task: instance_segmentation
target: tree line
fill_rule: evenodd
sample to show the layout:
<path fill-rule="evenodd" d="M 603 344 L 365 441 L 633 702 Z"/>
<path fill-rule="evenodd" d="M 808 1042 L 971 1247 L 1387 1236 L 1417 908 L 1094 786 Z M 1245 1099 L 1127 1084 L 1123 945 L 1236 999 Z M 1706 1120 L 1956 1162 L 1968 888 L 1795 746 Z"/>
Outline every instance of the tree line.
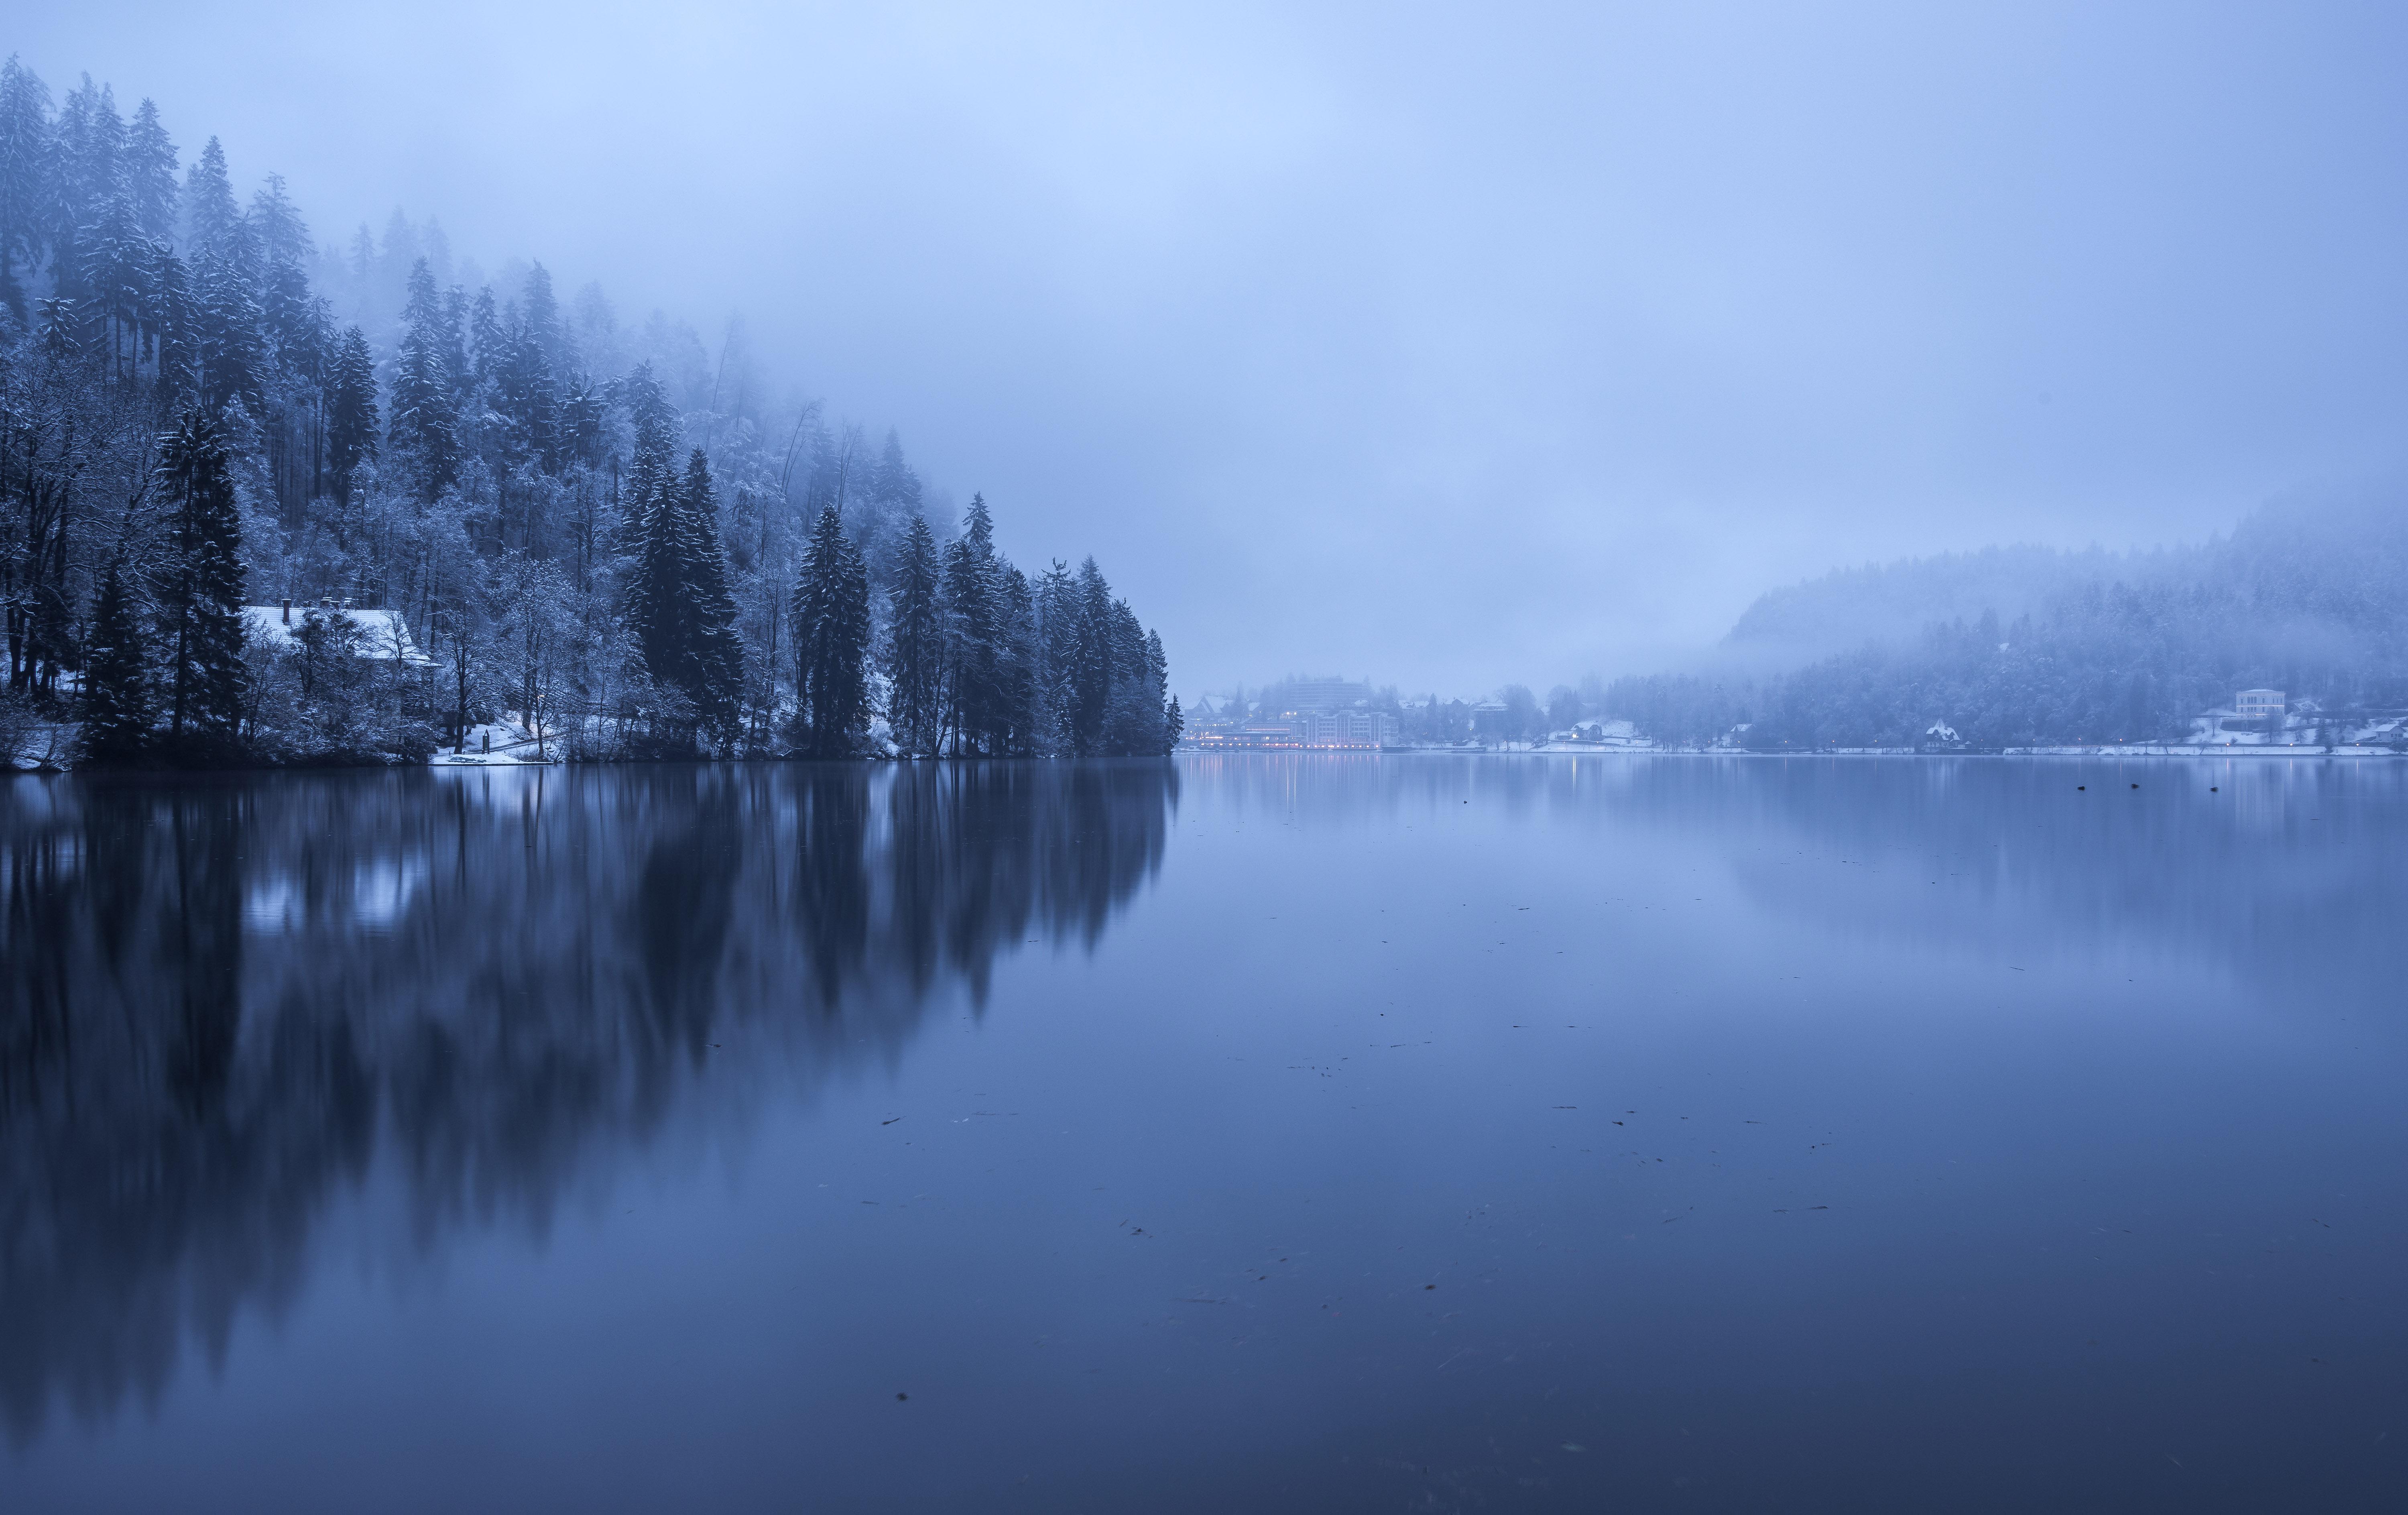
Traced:
<path fill-rule="evenodd" d="M 1582 703 L 1670 745 L 1730 744 L 1761 752 L 1853 746 L 1983 748 L 2028 745 L 2182 742 L 2194 735 L 2194 719 L 2253 686 L 2284 689 L 2294 711 L 2312 701 L 2325 743 L 2362 721 L 2408 710 L 2408 512 L 2376 496 L 2283 502 L 2256 510 L 2230 533 L 2190 547 L 2119 554 L 2021 549 L 2012 561 L 2028 583 L 2029 608 L 2011 614 L 1974 598 L 1903 638 L 1876 640 L 1770 676 L 1659 674 L 1615 679 Z M 1831 599 L 1860 583 L 1939 605 L 1967 575 L 1962 558 L 1843 574 L 1785 593 L 1799 600 Z"/>
<path fill-rule="evenodd" d="M 7 677 L 0 701 L 0 757 L 64 730 L 83 762 L 319 762 L 422 758 L 506 714 L 574 757 L 1159 755 L 1180 730 L 1162 647 L 1090 559 L 1024 570 L 998 550 L 984 499 L 962 511 L 923 483 L 891 429 L 880 445 L 813 401 L 778 397 L 737 322 L 715 345 L 657 313 L 629 328 L 591 284 L 564 303 L 541 263 L 509 264 L 491 277 L 452 254 L 437 224 L 405 218 L 322 248 L 275 176 L 242 200 L 214 137 L 187 167 L 150 100 L 128 116 L 87 76 L 59 99 L 14 57 L 0 66 L 0 493 L 11 518 L 0 568 Z"/>

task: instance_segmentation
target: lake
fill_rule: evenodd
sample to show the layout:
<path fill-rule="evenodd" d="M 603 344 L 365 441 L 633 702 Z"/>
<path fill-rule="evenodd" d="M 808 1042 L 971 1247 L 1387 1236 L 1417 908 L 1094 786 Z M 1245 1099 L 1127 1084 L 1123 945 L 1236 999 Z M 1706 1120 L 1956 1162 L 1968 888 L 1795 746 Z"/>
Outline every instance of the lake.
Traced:
<path fill-rule="evenodd" d="M 1162 762 L 612 768 L 0 781 L 0 1506 L 11 1511 L 2396 1509 L 2408 1507 L 2408 763 L 2334 761 L 1332 756 L 1195 757 Z"/>

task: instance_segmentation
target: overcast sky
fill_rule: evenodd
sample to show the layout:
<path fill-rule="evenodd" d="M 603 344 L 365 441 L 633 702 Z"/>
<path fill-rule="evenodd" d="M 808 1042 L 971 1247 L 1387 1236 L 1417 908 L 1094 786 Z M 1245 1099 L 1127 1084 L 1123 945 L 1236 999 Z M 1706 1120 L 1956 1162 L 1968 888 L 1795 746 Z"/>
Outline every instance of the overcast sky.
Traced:
<path fill-rule="evenodd" d="M 2408 167 L 2407 11 L 2378 4 L 1406 7 L 1197 6 L 1147 19 L 1124 7 L 198 4 L 12 7 L 0 36 L 62 94 L 80 71 L 159 104 L 187 160 L 215 132 L 242 187 L 280 170 L 324 241 L 401 208 L 440 219 L 464 256 L 543 258 L 566 288 L 598 278 L 630 316 L 656 304 L 710 334 L 741 310 L 756 344 L 834 412 L 899 428 L 922 470 L 961 498 L 982 489 L 1023 563 L 1092 551 L 1165 640 L 1183 692 L 1312 669 L 1463 693 L 1644 669 L 1712 642 L 1757 591 L 1835 565 L 2013 541 L 2114 544 L 2199 539 L 2272 494 L 2390 473 L 2408 401 L 2402 167 Z"/>

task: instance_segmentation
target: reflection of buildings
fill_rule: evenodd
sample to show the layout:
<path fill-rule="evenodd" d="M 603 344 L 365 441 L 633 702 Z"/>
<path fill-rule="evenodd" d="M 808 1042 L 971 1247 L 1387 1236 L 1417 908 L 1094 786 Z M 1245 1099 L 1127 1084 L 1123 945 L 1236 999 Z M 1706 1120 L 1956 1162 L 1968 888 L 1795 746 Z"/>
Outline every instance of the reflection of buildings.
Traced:
<path fill-rule="evenodd" d="M 1179 778 L 1172 764 L 1127 763 L 698 766 L 263 776 L 253 780 L 28 782 L 0 788 L 0 1422 L 16 1440 L 34 1437 L 61 1399 L 99 1417 L 165 1384 L 189 1339 L 222 1340 L 238 1314 L 277 1307 L 307 1278 L 321 1216 L 379 1174 L 406 1197 L 414 1234 L 430 1250 L 464 1229 L 543 1220 L 574 1188 L 675 1131 L 734 1114 L 763 1078 L 800 1091 L 903 1055 L 932 1003 L 982 999 L 997 960 L 1034 943 L 1091 945 L 1160 867 Z"/>

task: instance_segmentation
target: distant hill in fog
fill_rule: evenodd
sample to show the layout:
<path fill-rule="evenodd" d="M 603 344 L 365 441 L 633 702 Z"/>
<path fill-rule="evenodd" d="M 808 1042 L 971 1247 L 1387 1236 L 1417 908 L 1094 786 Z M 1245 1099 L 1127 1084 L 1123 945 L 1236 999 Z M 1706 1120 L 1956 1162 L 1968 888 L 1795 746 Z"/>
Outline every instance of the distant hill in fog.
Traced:
<path fill-rule="evenodd" d="M 1874 643 L 1909 642 L 1935 623 L 1979 620 L 1986 612 L 2007 622 L 2043 609 L 2054 599 L 2086 580 L 2157 578 L 2200 552 L 2196 547 L 2140 555 L 2114 553 L 2095 547 L 2078 552 L 2023 543 L 1832 570 L 1817 577 L 1768 591 L 1748 607 L 1721 643 L 1721 650 L 1756 670 L 1794 667 Z"/>
<path fill-rule="evenodd" d="M 1622 678 L 1604 689 L 1599 713 L 1633 721 L 1644 734 L 1676 744 L 1735 739 L 1755 749 L 1923 745 L 1932 726 L 1946 726 L 1971 746 L 2184 739 L 2194 716 L 2255 685 L 2279 688 L 2329 713 L 2394 711 L 2408 705 L 2408 508 L 2387 497 L 2264 506 L 2226 536 L 2194 546 L 2128 553 L 2016 546 L 1838 571 L 1765 595 L 1743 614 L 1724 643 L 1728 673 Z"/>

